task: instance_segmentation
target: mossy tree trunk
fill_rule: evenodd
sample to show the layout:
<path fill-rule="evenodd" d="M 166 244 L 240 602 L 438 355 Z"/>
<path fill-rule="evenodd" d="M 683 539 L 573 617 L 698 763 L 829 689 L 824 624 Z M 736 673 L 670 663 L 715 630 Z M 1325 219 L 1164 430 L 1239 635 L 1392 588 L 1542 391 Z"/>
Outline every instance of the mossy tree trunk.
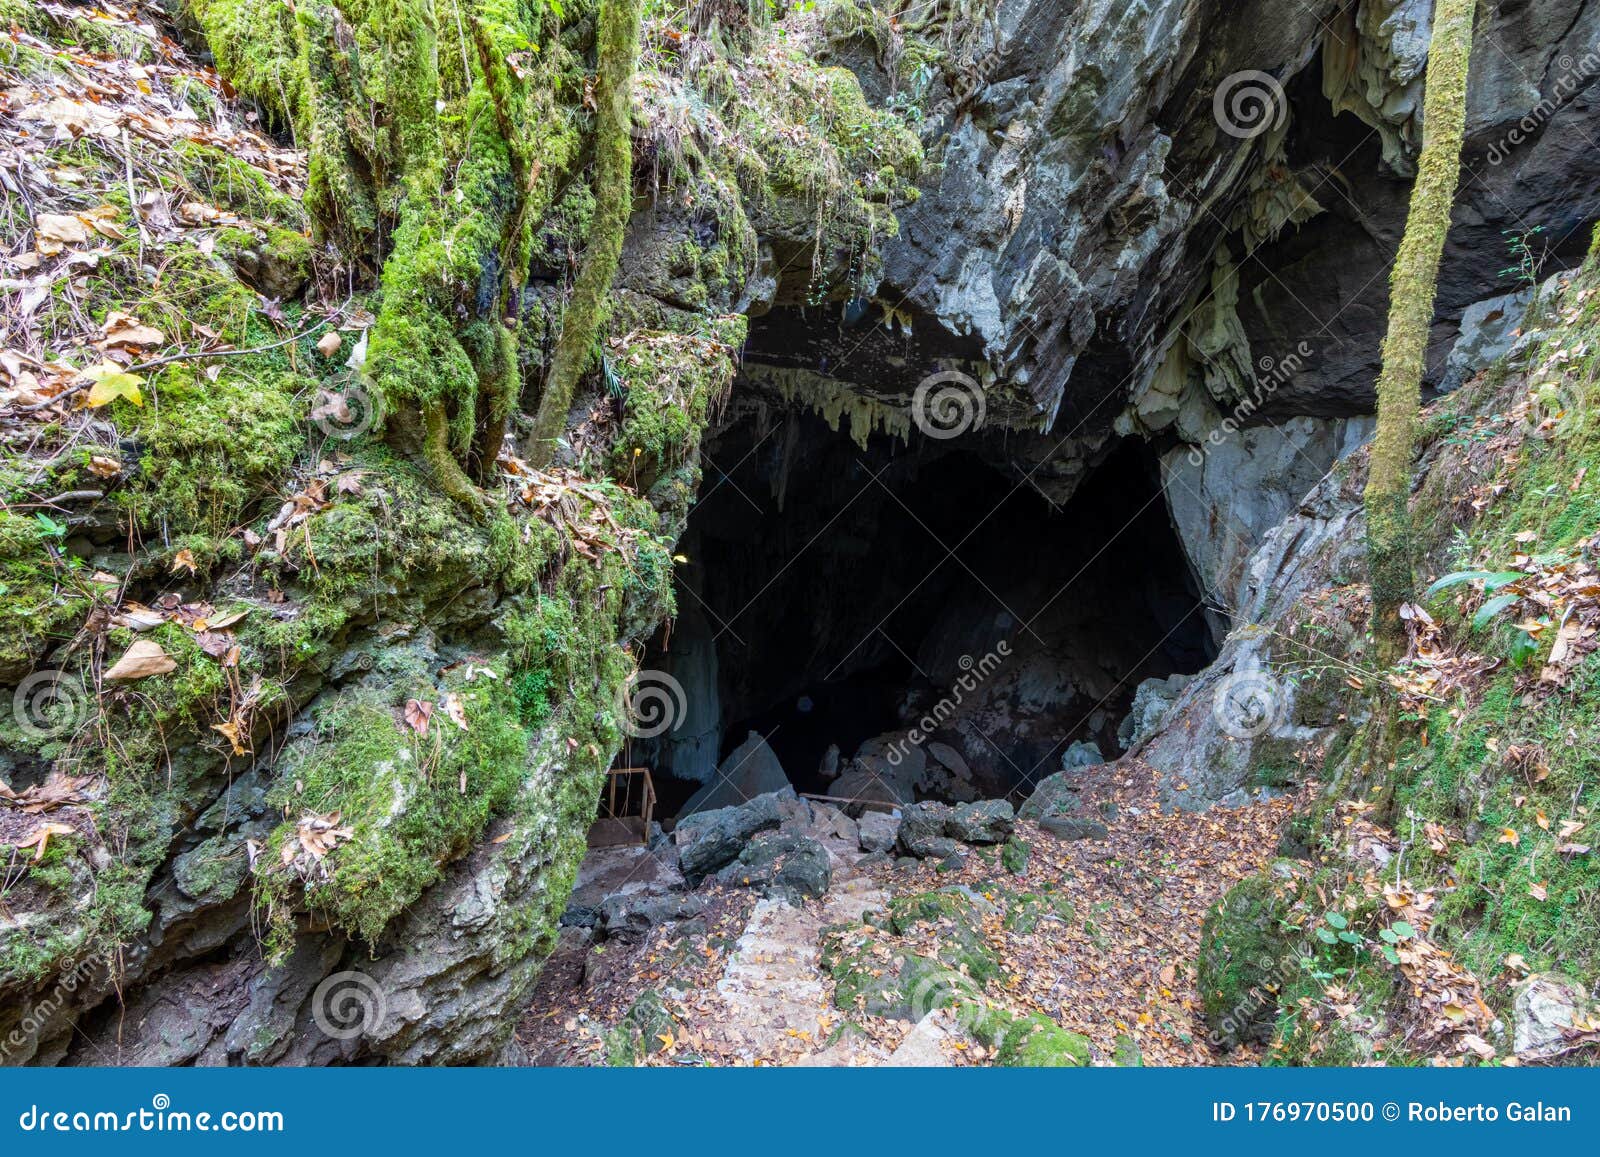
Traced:
<path fill-rule="evenodd" d="M 591 364 L 610 289 L 619 263 L 625 229 L 632 205 L 631 87 L 639 46 L 640 0 L 600 0 L 596 91 L 595 208 L 582 264 L 563 317 L 562 326 L 524 456 L 536 467 L 549 463 L 566 420 L 576 385 Z"/>
<path fill-rule="evenodd" d="M 1459 178 L 1476 0 L 1436 0 L 1424 106 L 1424 142 L 1404 235 L 1391 277 L 1391 305 L 1378 388 L 1378 419 L 1365 495 L 1368 565 L 1373 604 L 1373 626 L 1382 662 L 1393 662 L 1404 649 L 1405 633 L 1399 611 L 1414 592 L 1411 522 L 1409 512 L 1410 476 L 1427 342 L 1434 311 L 1438 274 Z"/>

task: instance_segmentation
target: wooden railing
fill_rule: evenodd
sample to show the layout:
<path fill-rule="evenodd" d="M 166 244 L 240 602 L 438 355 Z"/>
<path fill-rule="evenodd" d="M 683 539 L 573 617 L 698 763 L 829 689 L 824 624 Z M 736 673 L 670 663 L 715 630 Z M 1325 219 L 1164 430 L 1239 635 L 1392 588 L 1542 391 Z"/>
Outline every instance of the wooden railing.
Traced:
<path fill-rule="evenodd" d="M 645 767 L 611 768 L 607 774 L 607 785 L 601 796 L 599 813 L 588 834 L 588 845 L 593 848 L 631 845 L 648 845 L 657 800 L 650 769 Z"/>

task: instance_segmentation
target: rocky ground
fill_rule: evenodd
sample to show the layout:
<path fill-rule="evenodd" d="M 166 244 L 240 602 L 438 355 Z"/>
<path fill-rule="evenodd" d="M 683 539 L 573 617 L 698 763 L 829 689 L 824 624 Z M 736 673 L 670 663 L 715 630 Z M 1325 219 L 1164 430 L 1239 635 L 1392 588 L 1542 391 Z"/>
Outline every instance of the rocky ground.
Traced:
<path fill-rule="evenodd" d="M 912 854 L 940 806 L 918 805 L 895 819 L 894 852 L 864 850 L 859 824 L 829 805 L 770 795 L 698 820 L 724 829 L 736 813 L 784 811 L 770 840 L 813 843 L 827 852 L 828 879 L 799 880 L 795 852 L 776 870 L 743 871 L 758 854 L 691 891 L 680 875 L 680 858 L 698 864 L 696 845 L 659 840 L 654 848 L 591 851 L 562 940 L 516 1036 L 529 1061 L 545 1064 L 747 1065 L 1198 1064 L 1249 1062 L 1252 1051 L 1220 1052 L 1201 1019 L 1194 965 L 1205 913 L 1231 884 L 1261 869 L 1276 856 L 1297 800 L 1286 796 L 1202 814 L 1160 808 L 1149 769 L 1135 761 L 1078 770 L 1073 777 L 1073 814 L 1015 821 L 1009 804 L 995 800 L 950 812 L 951 817 L 983 809 L 988 825 L 922 859 Z M 865 820 L 868 845 L 887 817 Z"/>

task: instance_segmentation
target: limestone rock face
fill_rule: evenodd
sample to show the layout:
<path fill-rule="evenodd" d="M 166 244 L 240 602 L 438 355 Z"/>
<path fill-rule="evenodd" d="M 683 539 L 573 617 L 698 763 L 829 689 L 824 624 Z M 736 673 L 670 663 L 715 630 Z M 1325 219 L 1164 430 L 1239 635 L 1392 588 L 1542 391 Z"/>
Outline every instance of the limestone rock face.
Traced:
<path fill-rule="evenodd" d="M 1201 810 L 1220 802 L 1236 804 L 1269 787 L 1259 782 L 1263 768 L 1292 775 L 1294 754 L 1325 733 L 1334 720 L 1324 718 L 1312 685 L 1277 677 L 1270 672 L 1274 627 L 1303 594 L 1331 585 L 1333 576 L 1358 573 L 1364 562 L 1364 520 L 1360 505 L 1361 471 L 1333 471 L 1312 489 L 1285 520 L 1268 532 L 1242 569 L 1235 612 L 1235 626 L 1212 666 L 1185 682 L 1141 754 L 1161 774 L 1162 805 Z"/>
<path fill-rule="evenodd" d="M 1275 425 L 1253 427 L 1187 448 L 1173 449 L 1162 458 L 1163 484 L 1171 516 L 1198 586 L 1213 605 L 1233 607 L 1244 567 L 1266 533 L 1278 524 L 1337 461 L 1371 435 L 1372 421 L 1365 418 L 1331 421 L 1300 417 Z"/>
<path fill-rule="evenodd" d="M 962 366 L 984 385 L 989 427 L 1049 431 L 1037 446 L 1015 437 L 1000 452 L 1060 502 L 1118 429 L 1174 432 L 1191 445 L 1203 437 L 1207 411 L 1327 419 L 1370 412 L 1386 309 L 1387 269 L 1402 232 L 1420 135 L 1420 100 L 1432 20 L 1428 0 L 1196 3 L 1186 0 L 1003 0 L 990 30 L 956 54 L 965 92 L 935 91 L 924 137 L 942 153 L 887 251 L 876 298 L 916 321 L 910 332 L 808 332 L 780 320 L 751 334 L 751 379 L 779 366 L 789 382 L 808 373 L 835 413 L 850 410 L 840 397 L 871 401 L 875 424 L 907 436 L 910 395 L 931 367 Z M 1600 156 L 1587 143 L 1598 94 L 1559 62 L 1580 60 L 1600 35 L 1600 4 L 1544 1 L 1482 12 L 1473 68 L 1465 179 L 1441 277 L 1429 382 L 1450 384 L 1442 362 L 1469 306 L 1505 292 L 1506 235 L 1543 225 L 1557 266 L 1574 265 L 1586 243 L 1580 211 L 1600 175 Z M 868 88 L 882 80 L 870 59 L 840 51 Z M 1261 122 L 1241 122 L 1240 109 L 1258 94 Z M 1275 517 L 1245 526 L 1259 534 Z"/>
<path fill-rule="evenodd" d="M 1129 713 L 1119 725 L 1118 738 L 1124 749 L 1133 748 L 1155 733 L 1167 711 L 1190 680 L 1191 676 L 1178 674 L 1169 677 L 1145 680 L 1136 688 L 1133 703 Z"/>

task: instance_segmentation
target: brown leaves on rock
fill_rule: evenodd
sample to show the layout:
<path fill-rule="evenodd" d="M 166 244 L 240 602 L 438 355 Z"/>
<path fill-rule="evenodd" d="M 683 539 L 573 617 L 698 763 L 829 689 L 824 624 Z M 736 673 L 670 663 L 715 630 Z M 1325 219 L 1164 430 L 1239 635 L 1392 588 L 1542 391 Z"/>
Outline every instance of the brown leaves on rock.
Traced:
<path fill-rule="evenodd" d="M 531 509 L 563 533 L 563 537 L 580 556 L 591 558 L 637 532 L 619 526 L 611 512 L 611 497 L 601 488 L 575 471 L 559 469 L 548 472 L 536 470 L 508 450 L 501 452 L 498 463 L 510 482 L 512 505 Z"/>
<path fill-rule="evenodd" d="M 71 777 L 57 770 L 51 773 L 44 783 L 31 785 L 19 793 L 0 782 L 0 806 L 7 806 L 26 814 L 39 814 L 66 806 L 90 803 L 87 789 L 92 782 L 90 777 Z"/>
<path fill-rule="evenodd" d="M 293 495 L 280 506 L 267 528 L 274 536 L 274 551 L 284 555 L 289 545 L 291 533 L 298 528 L 302 529 L 304 543 L 309 553 L 311 541 L 308 521 L 328 505 L 326 480 L 319 477 L 309 481 L 303 490 Z"/>
<path fill-rule="evenodd" d="M 223 89 L 214 69 L 195 66 L 180 47 L 132 10 L 108 3 L 87 8 L 43 2 L 38 8 L 80 28 L 87 23 L 117 29 L 119 51 L 69 51 L 14 24 L 3 32 L 16 51 L 0 67 L 0 133 L 8 145 L 4 181 L 9 199 L 26 209 L 16 241 L 0 254 L 0 281 L 8 295 L 5 326 L 8 349 L 0 353 L 0 407 L 17 403 L 38 422 L 59 420 L 59 412 L 35 408 L 57 396 L 77 396 L 89 385 L 77 375 L 97 359 L 115 367 L 90 395 L 91 408 L 122 398 L 138 401 L 137 381 L 115 376 L 167 346 L 175 327 L 206 348 L 218 345 L 217 335 L 173 308 L 164 317 L 136 315 L 126 303 L 105 315 L 89 301 L 104 291 L 91 284 L 90 274 L 107 261 L 123 262 L 122 244 L 137 241 L 137 261 L 148 271 L 165 270 L 180 244 L 210 259 L 219 227 L 228 226 L 264 234 L 256 223 L 202 199 L 223 194 L 196 187 L 192 169 L 177 161 L 179 146 L 218 151 L 250 167 L 268 186 L 294 201 L 302 198 L 306 177 L 305 156 L 251 130 L 221 103 L 203 119 L 195 110 L 198 94 Z M 51 325 L 35 324 L 40 311 L 54 301 Z M 139 308 L 162 309 L 163 297 L 156 293 Z M 47 59 L 48 68 L 27 63 Z"/>
<path fill-rule="evenodd" d="M 32 860 L 36 863 L 42 860 L 47 850 L 49 841 L 52 836 L 68 836 L 78 834 L 76 829 L 69 825 L 53 822 L 47 822 L 38 826 L 33 833 L 17 842 L 14 846 L 19 850 L 25 850 L 31 847 L 35 849 Z"/>
<path fill-rule="evenodd" d="M 305 874 L 318 874 L 322 859 L 340 843 L 354 838 L 354 829 L 341 825 L 341 812 L 335 811 L 327 814 L 308 813 L 299 818 L 294 833 L 286 838 L 280 851 L 280 859 L 283 866 L 299 865 Z"/>
<path fill-rule="evenodd" d="M 115 664 L 105 672 L 105 679 L 113 681 L 132 681 L 169 673 L 176 669 L 176 663 L 157 642 L 141 639 L 135 641 Z"/>

